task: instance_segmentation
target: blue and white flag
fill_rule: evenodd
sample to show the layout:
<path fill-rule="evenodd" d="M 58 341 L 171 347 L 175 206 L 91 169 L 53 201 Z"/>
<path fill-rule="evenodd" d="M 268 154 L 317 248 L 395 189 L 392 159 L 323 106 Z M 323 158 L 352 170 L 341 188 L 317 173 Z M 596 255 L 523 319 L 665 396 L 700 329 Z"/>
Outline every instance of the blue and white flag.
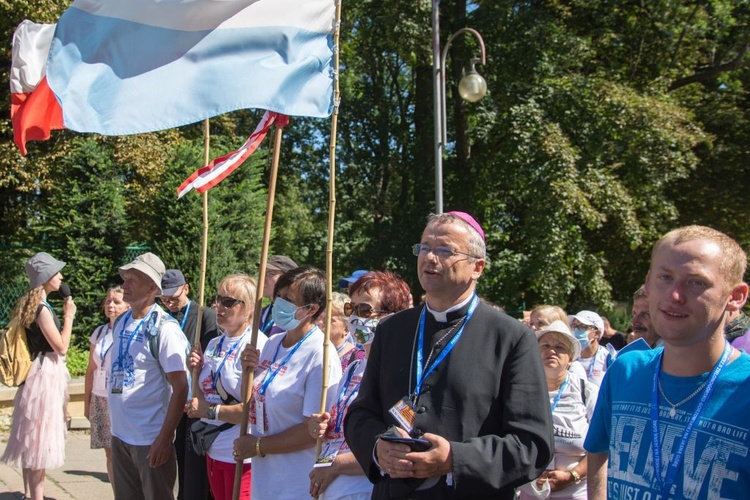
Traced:
<path fill-rule="evenodd" d="M 293 116 L 327 117 L 333 110 L 333 36 L 335 17 L 335 0 L 75 0 L 58 21 L 49 56 L 46 74 L 49 85 L 62 106 L 64 126 L 75 131 L 115 135 L 141 133 L 181 126 L 238 109 L 258 108 Z"/>

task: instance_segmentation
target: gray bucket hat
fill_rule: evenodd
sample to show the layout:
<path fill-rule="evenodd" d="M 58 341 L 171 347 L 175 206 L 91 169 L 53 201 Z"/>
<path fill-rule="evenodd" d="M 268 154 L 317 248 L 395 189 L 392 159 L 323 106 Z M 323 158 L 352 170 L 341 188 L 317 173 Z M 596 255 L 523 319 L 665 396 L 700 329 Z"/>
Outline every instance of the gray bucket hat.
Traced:
<path fill-rule="evenodd" d="M 166 271 L 165 265 L 160 258 L 151 252 L 147 252 L 138 256 L 130 263 L 119 268 L 119 275 L 124 278 L 123 272 L 132 269 L 137 270 L 148 276 L 156 285 L 158 289 L 158 293 L 162 295 L 162 289 L 161 287 L 162 279 Z"/>
<path fill-rule="evenodd" d="M 43 284 L 60 272 L 67 263 L 57 260 L 47 253 L 43 252 L 39 252 L 29 259 L 25 266 L 25 270 L 30 280 L 30 288 L 33 289 Z"/>

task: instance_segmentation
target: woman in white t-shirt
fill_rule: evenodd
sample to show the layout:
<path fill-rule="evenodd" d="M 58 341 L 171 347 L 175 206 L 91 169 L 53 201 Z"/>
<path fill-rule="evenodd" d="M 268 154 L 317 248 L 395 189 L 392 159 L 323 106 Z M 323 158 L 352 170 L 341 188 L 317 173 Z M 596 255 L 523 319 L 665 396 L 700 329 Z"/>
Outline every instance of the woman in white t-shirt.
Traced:
<path fill-rule="evenodd" d="M 107 471 L 110 484 L 112 484 L 112 469 L 110 419 L 108 405 L 107 382 L 109 378 L 107 357 L 113 344 L 112 328 L 116 319 L 131 307 L 123 300 L 123 290 L 120 285 L 108 288 L 102 307 L 110 323 L 101 325 L 95 329 L 90 338 L 90 354 L 85 377 L 84 410 L 84 415 L 90 422 L 90 445 L 92 449 L 105 449 Z"/>
<path fill-rule="evenodd" d="M 349 289 L 351 302 L 344 304 L 344 312 L 348 318 L 349 332 L 358 344 L 363 346 L 364 353 L 352 351 L 347 367 L 336 390 L 337 398 L 330 413 L 313 414 L 308 422 L 308 429 L 312 437 L 324 439 L 322 452 L 310 474 L 309 493 L 323 500 L 365 500 L 371 498 L 372 486 L 344 439 L 343 422 L 349 406 L 357 396 L 377 324 L 392 314 L 410 307 L 411 299 L 409 287 L 401 278 L 390 272 L 373 271 L 358 279 Z"/>
<path fill-rule="evenodd" d="M 583 377 L 569 371 L 570 364 L 580 355 L 581 345 L 564 322 L 557 320 L 536 332 L 539 343 L 549 394 L 553 420 L 555 448 L 554 458 L 544 473 L 536 480 L 521 487 L 521 499 L 544 498 L 573 499 L 586 499 L 587 454 L 583 445 L 596 402 L 598 388 Z"/>
<path fill-rule="evenodd" d="M 242 414 L 241 380 L 242 376 L 241 353 L 251 340 L 252 320 L 256 298 L 256 281 L 243 273 L 226 276 L 219 285 L 216 300 L 217 322 L 222 334 L 210 341 L 204 353 L 193 348 L 187 363 L 191 370 L 200 366 L 199 384 L 200 392 L 185 406 L 189 418 L 201 418 L 203 423 L 216 427 L 217 436 L 207 451 L 206 464 L 211 491 L 215 500 L 228 500 L 232 497 L 236 463 L 233 456 L 233 441 L 238 437 Z M 251 496 L 251 465 L 249 459 L 244 461 L 239 499 L 249 500 Z M 257 343 L 260 348 L 266 343 L 267 337 L 259 330 Z M 225 429 L 219 430 L 223 424 Z"/>
<path fill-rule="evenodd" d="M 326 282 L 322 271 L 308 266 L 301 266 L 283 274 L 275 285 L 274 294 L 273 317 L 275 325 L 285 331 L 270 337 L 261 353 L 248 344 L 243 354 L 243 369 L 255 369 L 253 392 L 249 405 L 249 420 L 251 435 L 243 436 L 234 442 L 235 457 L 253 458 L 252 493 L 255 500 L 276 499 L 298 500 L 308 497 L 308 472 L 315 460 L 315 439 L 308 434 L 307 419 L 319 410 L 322 391 L 323 371 L 324 334 L 315 324 L 315 320 L 323 313 L 326 299 Z M 333 346 L 328 344 L 327 411 L 336 398 L 335 390 L 341 377 L 341 364 Z"/>

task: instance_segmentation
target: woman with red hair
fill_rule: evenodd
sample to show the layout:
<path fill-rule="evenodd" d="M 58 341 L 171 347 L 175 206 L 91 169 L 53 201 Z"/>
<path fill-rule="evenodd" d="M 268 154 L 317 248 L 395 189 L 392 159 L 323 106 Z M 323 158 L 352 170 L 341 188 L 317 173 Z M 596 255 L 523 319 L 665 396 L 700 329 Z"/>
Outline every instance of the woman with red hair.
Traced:
<path fill-rule="evenodd" d="M 395 313 L 411 307 L 411 295 L 408 285 L 398 276 L 389 272 L 373 271 L 361 277 L 350 288 L 351 302 L 344 304 L 344 312 L 349 318 L 349 330 L 354 340 L 364 348 L 364 357 L 356 357 L 347 365 L 336 393 L 338 397 L 330 413 L 313 414 L 308 421 L 311 437 L 324 439 L 323 450 L 310 474 L 310 495 L 325 499 L 370 499 L 372 486 L 345 442 L 343 430 L 343 422 L 349 404 L 356 398 L 377 325 Z"/>

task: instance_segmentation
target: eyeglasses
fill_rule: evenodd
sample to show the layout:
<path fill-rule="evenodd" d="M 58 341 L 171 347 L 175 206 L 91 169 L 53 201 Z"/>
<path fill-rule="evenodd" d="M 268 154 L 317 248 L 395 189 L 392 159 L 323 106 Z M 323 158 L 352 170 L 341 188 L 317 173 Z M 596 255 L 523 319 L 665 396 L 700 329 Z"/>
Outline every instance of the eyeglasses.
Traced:
<path fill-rule="evenodd" d="M 240 303 L 244 304 L 244 301 L 242 300 L 226 296 L 216 295 L 214 302 L 220 304 L 226 308 L 233 308 L 236 304 Z"/>
<path fill-rule="evenodd" d="M 373 314 L 380 313 L 387 313 L 388 311 L 374 309 L 372 306 L 366 303 L 355 304 L 349 303 L 344 303 L 344 313 L 347 317 L 353 314 L 359 317 L 364 318 L 370 318 Z"/>
<path fill-rule="evenodd" d="M 598 331 L 597 327 L 593 325 L 587 325 L 580 322 L 574 319 L 571 323 L 571 327 L 575 328 L 584 329 L 592 331 Z"/>
<path fill-rule="evenodd" d="M 159 297 L 160 301 L 165 304 L 167 304 L 177 302 L 184 293 L 185 290 L 184 285 L 181 290 L 177 295 L 173 296 L 163 296 Z"/>
<path fill-rule="evenodd" d="M 413 255 L 418 257 L 421 253 L 426 255 L 431 252 L 441 260 L 444 260 L 456 255 L 462 255 L 477 259 L 480 258 L 471 254 L 459 251 L 446 246 L 441 246 L 431 247 L 428 245 L 419 243 L 412 246 Z"/>

